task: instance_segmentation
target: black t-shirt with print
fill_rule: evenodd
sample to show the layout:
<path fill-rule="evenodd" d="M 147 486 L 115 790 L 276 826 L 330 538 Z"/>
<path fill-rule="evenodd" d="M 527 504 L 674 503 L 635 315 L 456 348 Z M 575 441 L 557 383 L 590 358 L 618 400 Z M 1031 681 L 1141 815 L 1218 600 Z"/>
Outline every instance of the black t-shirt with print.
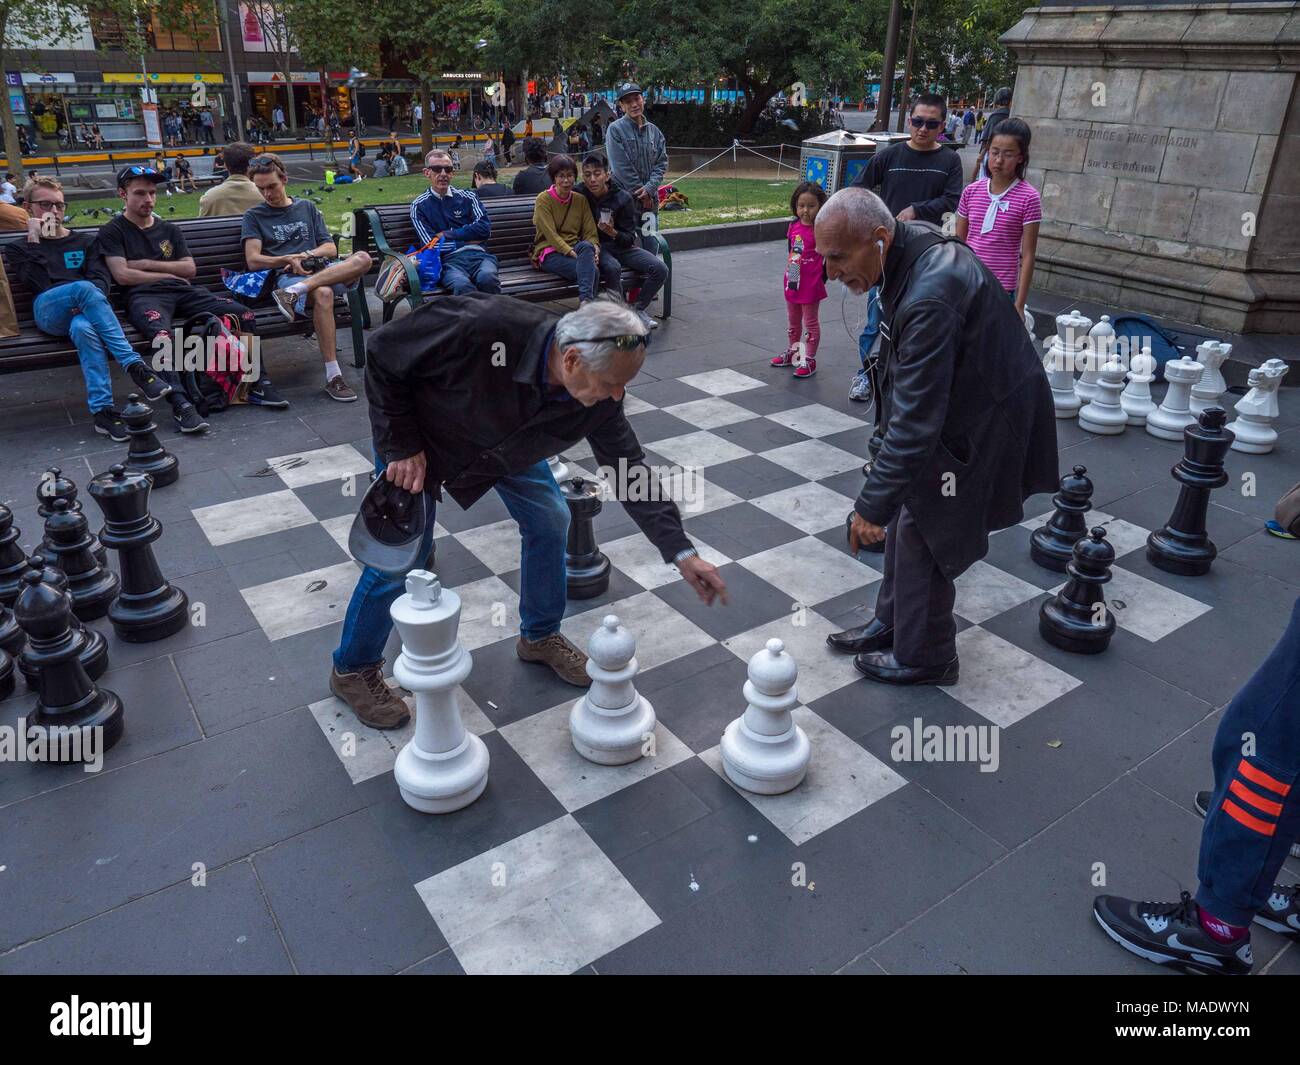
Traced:
<path fill-rule="evenodd" d="M 152 226 L 142 229 L 127 219 L 123 214 L 114 218 L 100 228 L 98 235 L 99 252 L 106 258 L 121 257 L 127 260 L 147 260 L 173 262 L 189 257 L 189 253 L 182 230 L 174 223 L 161 220 L 154 214 Z M 150 285 L 187 286 L 187 282 L 179 278 L 161 277 Z"/>

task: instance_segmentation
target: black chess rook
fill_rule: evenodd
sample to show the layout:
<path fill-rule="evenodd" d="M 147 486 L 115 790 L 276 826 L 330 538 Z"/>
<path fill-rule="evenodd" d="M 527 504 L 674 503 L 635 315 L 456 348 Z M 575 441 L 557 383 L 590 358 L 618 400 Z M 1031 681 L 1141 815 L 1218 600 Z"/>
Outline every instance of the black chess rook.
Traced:
<path fill-rule="evenodd" d="M 1046 641 L 1066 651 L 1083 654 L 1097 654 L 1106 650 L 1116 628 L 1116 622 L 1105 601 L 1103 586 L 1112 579 L 1111 568 L 1115 558 L 1114 548 L 1107 540 L 1104 528 L 1097 527 L 1074 544 L 1072 560 L 1067 567 L 1069 579 L 1056 596 L 1046 601 L 1040 609 L 1040 633 Z"/>
<path fill-rule="evenodd" d="M 589 599 L 603 594 L 609 587 L 611 564 L 600 550 L 595 540 L 593 521 L 602 508 L 600 482 L 575 477 L 561 484 L 561 490 L 570 511 L 570 521 L 566 552 L 567 594 L 570 599 Z"/>
<path fill-rule="evenodd" d="M 29 725 L 46 730 L 50 738 L 48 749 L 51 760 L 70 760 L 72 751 L 83 751 L 85 745 L 54 741 L 56 736 L 62 741 L 74 730 L 101 729 L 103 738 L 96 748 L 102 751 L 110 749 L 121 739 L 124 726 L 123 704 L 111 690 L 98 688 L 82 665 L 69 596 L 44 580 L 40 571 L 33 569 L 24 575 L 25 586 L 15 607 L 17 618 L 28 636 L 29 648 L 24 656 L 36 670 L 38 695 L 35 708 L 28 720 Z"/>
<path fill-rule="evenodd" d="M 0 602 L 9 608 L 14 605 L 22 587 L 22 579 L 27 567 L 27 558 L 19 544 L 21 532 L 13 523 L 13 512 L 6 506 L 0 504 Z"/>
<path fill-rule="evenodd" d="M 53 511 L 45 524 L 45 536 L 53 563 L 66 577 L 75 615 L 81 622 L 105 616 L 119 589 L 118 575 L 99 563 L 92 552 L 93 538 L 89 532 L 87 520 L 82 512 L 69 510 L 70 504 L 66 499 L 56 499 L 53 505 Z"/>
<path fill-rule="evenodd" d="M 135 394 L 130 394 L 128 405 L 120 412 L 130 438 L 125 463 L 128 469 L 148 474 L 153 480 L 153 487 L 160 488 L 171 484 L 179 478 L 179 460 L 164 449 L 156 435 L 156 425 L 152 420 L 153 410 Z"/>
<path fill-rule="evenodd" d="M 116 464 L 108 472 L 98 475 L 89 482 L 88 490 L 104 514 L 105 526 L 102 538 L 105 546 L 118 552 L 121 587 L 107 614 L 118 637 L 129 642 L 152 642 L 174 634 L 184 628 L 188 620 L 188 599 L 183 591 L 170 585 L 160 571 L 152 546 L 161 534 L 162 526 L 150 513 L 148 507 L 152 480 L 150 475 Z"/>
<path fill-rule="evenodd" d="M 1053 498 L 1054 512 L 1046 523 L 1034 531 L 1030 538 L 1031 557 L 1038 565 L 1055 572 L 1065 572 L 1073 557 L 1074 545 L 1087 534 L 1086 516 L 1090 508 L 1094 487 L 1091 481 L 1086 475 L 1086 466 L 1075 465 L 1070 474 L 1062 478 L 1058 492 Z"/>
<path fill-rule="evenodd" d="M 93 679 L 100 677 L 108 669 L 108 652 L 106 639 L 99 631 L 87 628 L 72 612 L 71 626 L 79 660 L 88 676 Z M 67 596 L 69 611 L 73 612 L 73 603 L 68 588 L 67 576 L 40 553 L 28 559 L 28 572 L 34 572 L 39 575 L 42 581 L 61 594 Z M 31 647 L 24 629 L 26 648 L 17 658 L 18 667 L 29 687 L 35 688 L 40 680 L 37 662 L 31 658 Z M 21 619 L 15 606 L 15 615 L 21 627 Z"/>
<path fill-rule="evenodd" d="M 1211 492 L 1227 483 L 1228 476 L 1224 468 L 1224 459 L 1236 435 L 1226 427 L 1227 412 L 1217 406 L 1201 412 L 1198 421 L 1184 428 L 1185 456 L 1170 472 L 1181 487 L 1172 514 L 1164 526 L 1148 535 L 1147 558 L 1156 567 L 1178 575 L 1197 576 L 1207 574 L 1217 554 L 1217 548 L 1207 535 L 1207 515 Z"/>
<path fill-rule="evenodd" d="M 59 467 L 50 467 L 43 476 L 37 486 L 37 513 L 44 523 L 54 512 L 54 503 L 61 499 L 67 501 L 69 511 L 82 513 L 82 503 L 77 499 L 78 491 L 74 482 L 63 474 Z M 92 541 L 90 548 L 101 566 L 107 565 L 107 552 L 94 533 L 91 533 Z M 54 557 L 48 539 L 43 538 L 38 551 L 47 558 Z M 21 572 L 18 579 L 21 581 Z"/>

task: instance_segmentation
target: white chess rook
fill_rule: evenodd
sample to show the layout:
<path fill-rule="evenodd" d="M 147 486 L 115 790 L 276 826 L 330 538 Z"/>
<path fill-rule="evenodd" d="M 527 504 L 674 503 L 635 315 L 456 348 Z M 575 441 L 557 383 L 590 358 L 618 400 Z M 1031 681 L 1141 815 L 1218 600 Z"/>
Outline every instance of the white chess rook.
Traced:
<path fill-rule="evenodd" d="M 1159 438 L 1182 442 L 1184 428 L 1196 421 L 1196 416 L 1190 412 L 1190 390 L 1199 379 L 1204 367 L 1195 360 L 1185 357 L 1168 361 L 1163 369 L 1168 388 L 1162 404 L 1147 417 L 1146 432 Z"/>
<path fill-rule="evenodd" d="M 1234 405 L 1238 417 L 1227 426 L 1236 435 L 1231 446 L 1234 451 L 1255 454 L 1271 453 L 1279 436 L 1273 425 L 1279 415 L 1278 390 L 1288 370 L 1287 362 L 1279 359 L 1269 359 L 1259 367 L 1251 370 L 1248 376 L 1249 391 Z"/>
<path fill-rule="evenodd" d="M 1084 358 L 1082 364 L 1082 371 L 1074 386 L 1076 394 L 1081 404 L 1086 405 L 1097 397 L 1101 370 L 1103 366 L 1111 360 L 1115 342 L 1115 334 L 1108 315 L 1102 315 L 1095 325 L 1088 331 L 1086 342 L 1082 345 Z"/>
<path fill-rule="evenodd" d="M 1150 343 L 1148 339 L 1140 352 L 1133 355 L 1130 360 L 1130 369 L 1128 373 L 1128 382 L 1121 395 L 1121 405 L 1126 416 L 1127 424 L 1135 426 L 1145 425 L 1151 412 L 1156 408 L 1151 396 L 1150 385 L 1154 378 L 1156 363 L 1151 353 Z"/>
<path fill-rule="evenodd" d="M 568 718 L 574 748 L 586 759 L 601 765 L 624 765 L 641 758 L 657 724 L 652 705 L 635 691 L 634 680 L 639 668 L 635 655 L 635 639 L 615 615 L 607 615 L 589 640 L 587 672 L 593 683 L 586 693 L 575 702 Z"/>
<path fill-rule="evenodd" d="M 1097 392 L 1094 398 L 1080 410 L 1078 419 L 1080 427 L 1090 432 L 1101 435 L 1115 435 L 1123 433 L 1128 423 L 1128 417 L 1121 405 L 1121 392 L 1124 387 L 1125 371 L 1123 364 L 1113 357 L 1098 373 Z"/>
<path fill-rule="evenodd" d="M 1228 387 L 1219 368 L 1231 352 L 1232 346 L 1214 341 L 1205 341 L 1197 346 L 1197 360 L 1204 368 L 1201 377 L 1192 387 L 1189 406 L 1193 414 L 1198 416 L 1209 408 L 1222 405 L 1220 398 Z"/>
<path fill-rule="evenodd" d="M 804 780 L 810 761 L 811 752 L 808 737 L 793 721 L 792 710 L 799 703 L 796 688 L 797 666 L 779 638 L 767 640 L 766 647 L 751 658 L 743 691 L 748 703 L 745 713 L 728 725 L 721 740 L 722 763 L 727 776 L 738 787 L 758 794 L 780 794 L 794 789 Z"/>
<path fill-rule="evenodd" d="M 1092 321 L 1075 310 L 1056 316 L 1056 333 L 1051 339 L 1044 357 L 1044 367 L 1048 374 L 1057 418 L 1073 418 L 1082 404 L 1075 392 L 1074 377 L 1077 357 L 1083 346 Z"/>
<path fill-rule="evenodd" d="M 454 689 L 471 673 L 472 658 L 456 638 L 462 605 L 455 591 L 442 589 L 435 575 L 427 570 L 414 570 L 406 577 L 406 592 L 391 606 L 391 615 L 403 643 L 393 671 L 396 680 L 415 695 L 415 735 L 397 755 L 393 773 L 403 799 L 413 808 L 428 813 L 446 813 L 463 808 L 477 799 L 487 785 L 489 754 L 482 740 L 464 729 Z"/>

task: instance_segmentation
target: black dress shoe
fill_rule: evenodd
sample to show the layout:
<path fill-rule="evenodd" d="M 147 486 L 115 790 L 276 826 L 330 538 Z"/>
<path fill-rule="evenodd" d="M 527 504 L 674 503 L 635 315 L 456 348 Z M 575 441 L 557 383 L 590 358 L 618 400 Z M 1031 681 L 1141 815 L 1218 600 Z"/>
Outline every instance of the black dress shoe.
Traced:
<path fill-rule="evenodd" d="M 828 635 L 827 644 L 839 652 L 858 654 L 858 653 L 883 651 L 891 648 L 893 643 L 893 629 L 873 618 L 868 624 Z"/>
<path fill-rule="evenodd" d="M 897 685 L 934 684 L 945 686 L 957 683 L 959 675 L 958 659 L 955 655 L 950 661 L 942 665 L 914 667 L 902 665 L 896 659 L 892 651 L 861 653 L 854 658 L 854 667 L 864 675 L 878 682 Z"/>

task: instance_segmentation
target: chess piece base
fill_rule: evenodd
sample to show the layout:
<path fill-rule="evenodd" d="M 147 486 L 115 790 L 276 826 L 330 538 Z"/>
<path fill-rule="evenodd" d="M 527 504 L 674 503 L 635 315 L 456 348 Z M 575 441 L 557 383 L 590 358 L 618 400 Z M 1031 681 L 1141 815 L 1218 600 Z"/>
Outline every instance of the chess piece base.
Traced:
<path fill-rule="evenodd" d="M 188 598 L 182 590 L 173 586 L 166 586 L 167 592 L 161 596 L 130 597 L 120 593 L 108 609 L 108 616 L 118 637 L 126 642 L 141 643 L 151 642 L 165 638 L 182 630 L 188 622 Z"/>
<path fill-rule="evenodd" d="M 0 700 L 6 699 L 13 693 L 15 686 L 15 669 L 12 657 L 6 651 L 0 651 Z"/>
<path fill-rule="evenodd" d="M 1089 416 L 1098 409 L 1096 403 L 1090 403 L 1080 411 L 1078 417 L 1078 423 L 1081 428 L 1096 435 L 1118 435 L 1124 432 L 1128 424 L 1127 416 L 1121 415 L 1118 420 L 1098 421 Z"/>
<path fill-rule="evenodd" d="M 1239 419 L 1231 423 L 1226 427 L 1236 434 L 1231 446 L 1231 450 L 1250 454 L 1270 454 L 1277 443 L 1278 433 L 1270 428 L 1253 427 Z"/>
<path fill-rule="evenodd" d="M 1186 542 L 1170 535 L 1170 530 L 1156 530 L 1149 535 L 1146 554 L 1149 562 L 1158 568 L 1177 575 L 1200 576 L 1208 573 L 1217 554 L 1217 548 L 1208 538 L 1198 542 Z"/>
<path fill-rule="evenodd" d="M 1044 526 L 1034 532 L 1031 536 L 1030 550 L 1031 558 L 1036 564 L 1050 571 L 1064 573 L 1073 556 L 1073 543 L 1086 534 L 1086 530 L 1072 540 L 1057 539 L 1049 534 L 1048 527 Z"/>
<path fill-rule="evenodd" d="M 1040 609 L 1039 629 L 1042 636 L 1048 643 L 1068 652 L 1082 654 L 1099 654 L 1107 649 L 1116 627 L 1114 616 L 1107 609 L 1103 626 L 1092 624 L 1092 610 L 1075 611 L 1063 606 L 1055 599 L 1048 599 Z"/>
<path fill-rule="evenodd" d="M 38 703 L 29 722 L 36 727 L 50 730 L 102 728 L 102 739 L 99 749 L 101 753 L 111 749 L 122 737 L 124 730 L 124 709 L 120 698 L 112 691 L 102 688 L 93 688 L 82 706 L 73 708 L 59 708 L 56 713 Z M 57 756 L 60 749 L 60 744 L 49 744 L 47 757 L 52 761 L 62 761 Z"/>
<path fill-rule="evenodd" d="M 652 736 L 656 726 L 656 716 L 650 703 L 638 695 L 633 705 L 613 710 L 592 706 L 585 694 L 576 701 L 570 713 L 569 726 L 574 748 L 586 759 L 597 764 L 614 766 L 628 764 L 642 757 L 647 736 Z"/>
<path fill-rule="evenodd" d="M 1146 422 L 1146 430 L 1149 434 L 1162 439 L 1178 442 L 1183 442 L 1183 430 L 1188 426 L 1196 423 L 1196 419 L 1189 414 L 1178 417 L 1170 417 L 1158 407 L 1148 415 Z"/>
<path fill-rule="evenodd" d="M 177 457 L 168 453 L 162 461 L 133 462 L 129 455 L 125 464 L 131 471 L 148 474 L 152 479 L 154 488 L 160 488 L 168 486 L 179 479 L 179 463 Z"/>
<path fill-rule="evenodd" d="M 743 715 L 727 725 L 721 744 L 722 765 L 727 776 L 737 787 L 752 793 L 774 795 L 791 791 L 800 784 L 806 775 L 811 755 L 810 742 L 802 729 L 794 724 L 785 734 L 778 736 L 759 735 L 746 726 Z"/>
<path fill-rule="evenodd" d="M 569 599 L 578 600 L 593 598 L 603 594 L 609 587 L 611 565 L 604 553 L 596 550 L 594 559 L 587 557 L 580 561 L 569 557 L 566 567 L 567 594 Z"/>
<path fill-rule="evenodd" d="M 103 634 L 92 628 L 82 628 L 80 631 L 81 647 L 78 653 L 78 658 L 88 677 L 92 680 L 96 680 L 106 672 L 108 665 L 107 642 Z M 18 667 L 28 687 L 34 689 L 39 686 L 39 675 L 37 670 L 29 664 L 25 655 L 20 655 L 17 660 Z"/>
<path fill-rule="evenodd" d="M 435 754 L 422 750 L 413 739 L 399 752 L 394 767 L 394 777 L 403 800 L 414 809 L 428 813 L 450 813 L 470 805 L 483 793 L 487 783 L 490 758 L 484 742 L 476 735 L 466 732 L 463 741 L 453 750 Z"/>

